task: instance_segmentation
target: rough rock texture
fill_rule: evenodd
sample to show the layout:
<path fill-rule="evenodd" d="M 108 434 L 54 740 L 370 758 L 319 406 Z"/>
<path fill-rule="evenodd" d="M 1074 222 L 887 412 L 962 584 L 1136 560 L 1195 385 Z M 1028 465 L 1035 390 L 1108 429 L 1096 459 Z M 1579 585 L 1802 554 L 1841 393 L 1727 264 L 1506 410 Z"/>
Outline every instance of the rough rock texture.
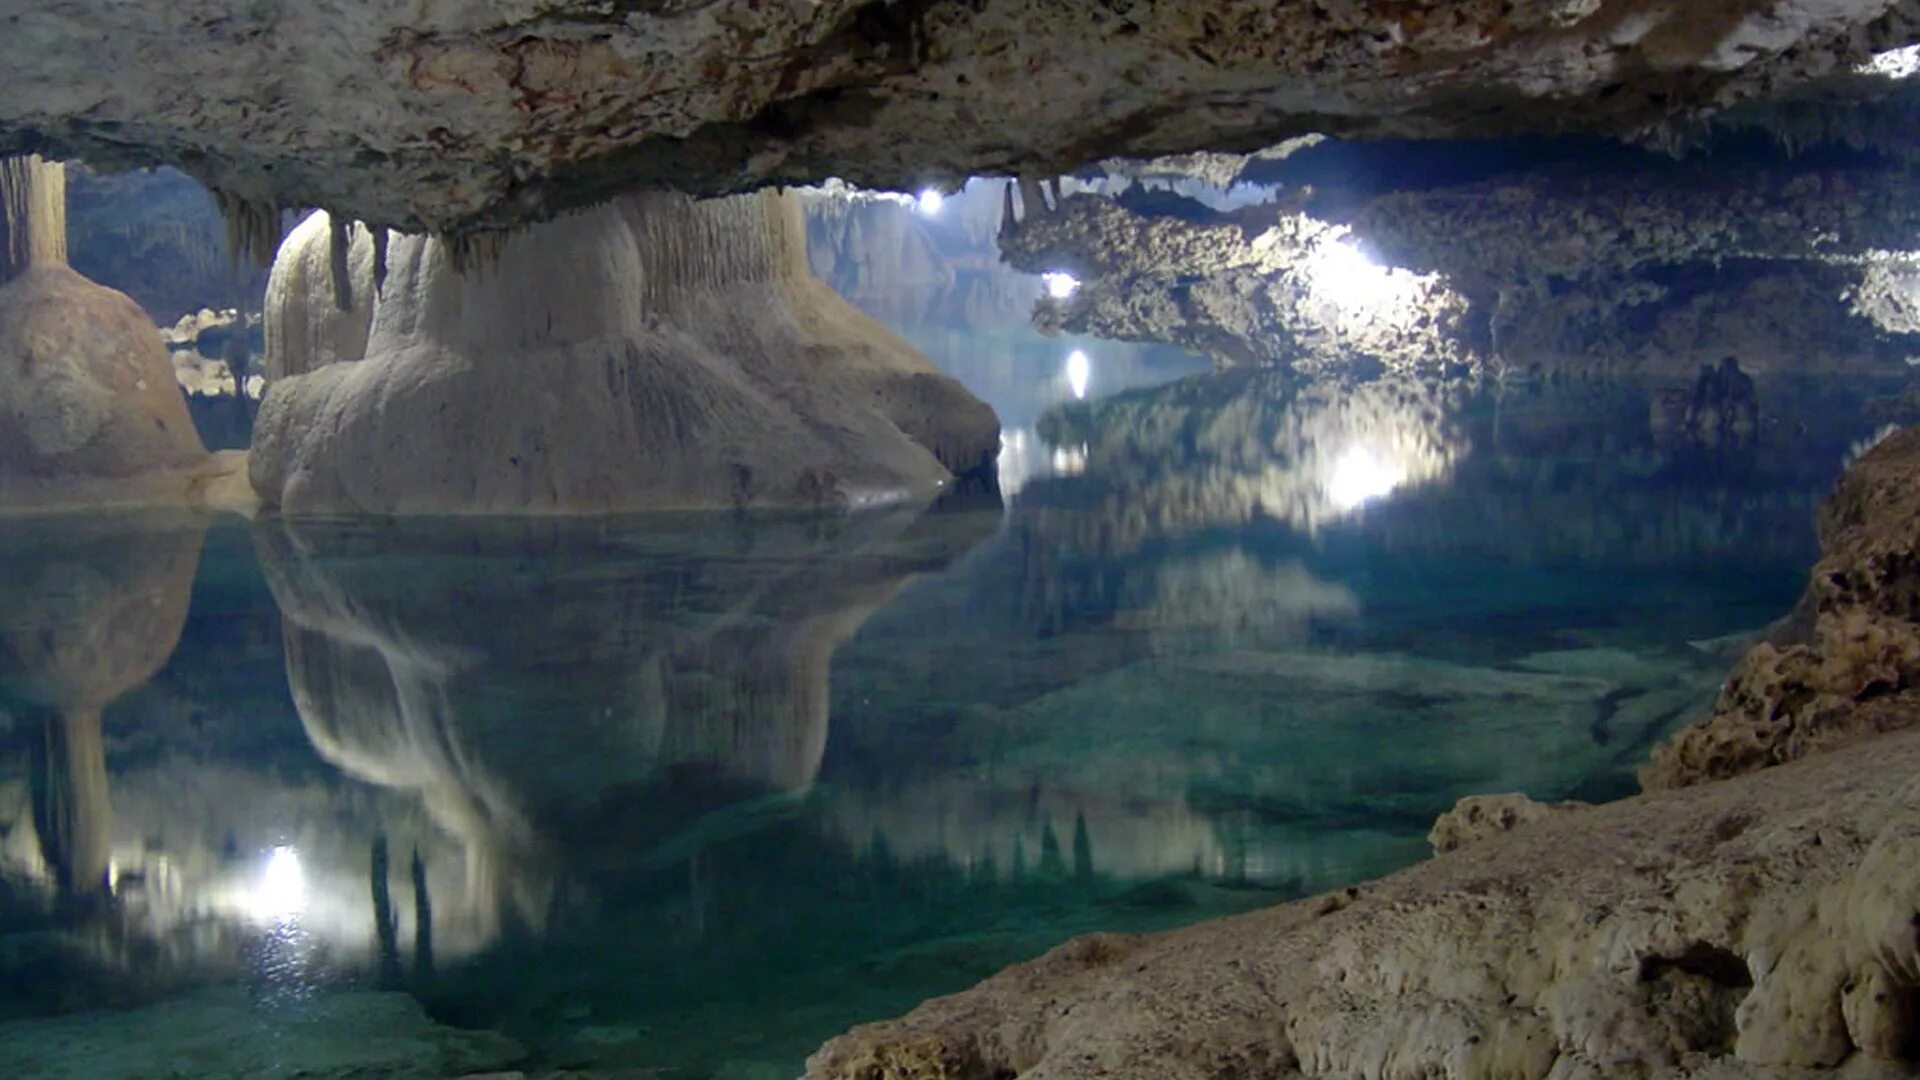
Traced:
<path fill-rule="evenodd" d="M 1082 277 L 1080 292 L 1065 301 L 1042 300 L 1033 317 L 1040 328 L 1177 344 L 1229 364 L 1281 364 L 1308 371 L 1344 369 L 1365 358 L 1396 368 L 1687 373 L 1734 353 L 1750 371 L 1896 369 L 1920 348 L 1913 318 L 1916 217 L 1912 169 L 1832 149 L 1808 162 L 1718 142 L 1680 163 L 1616 147 L 1600 151 L 1588 140 L 1533 140 L 1474 149 L 1471 143 L 1361 149 L 1326 142 L 1266 160 L 1247 159 L 1241 176 L 1276 185 L 1268 203 L 1217 208 L 1165 191 L 1137 188 L 1110 195 L 1074 194 L 1053 211 L 1042 199 L 1023 199 L 1002 240 L 1007 260 L 1026 270 L 1065 269 Z"/>
<path fill-rule="evenodd" d="M 0 44 L 0 68 L 13 76 L 0 111 L 0 145 L 119 163 L 175 163 L 250 205 L 323 205 L 383 226 L 459 232 L 528 221 L 649 183 L 709 193 L 838 174 L 870 186 L 913 188 L 924 180 L 1003 170 L 1052 174 L 1101 157 L 1260 147 L 1295 134 L 1496 134 L 1524 129 L 1632 131 L 1688 107 L 1712 107 L 1774 92 L 1913 39 L 1914 6 L 1906 0 L 1706 0 L 1681 6 L 1637 0 L 1554 0 L 1538 3 L 1377 0 L 1276 6 L 1263 0 L 1059 4 L 1034 0 L 648 3 L 533 2 L 398 8 L 356 0 L 240 9 L 206 0 L 151 7 L 70 0 L 14 11 Z"/>
<path fill-rule="evenodd" d="M 1536 822 L 1587 808 L 1587 804 L 1578 802 L 1540 803 L 1518 792 L 1500 795 L 1472 796 L 1460 800 L 1453 809 L 1440 816 L 1430 832 L 1428 839 L 1436 855 L 1447 853 Z"/>
<path fill-rule="evenodd" d="M 929 1002 L 903 1019 L 859 1028 L 827 1045 L 808 1062 L 812 1078 L 952 1078 L 1457 1076 L 1570 1078 L 1791 1075 L 1771 1068 L 1852 1066 L 1851 1076 L 1901 1076 L 1916 1022 L 1912 996 L 1920 961 L 1910 922 L 1919 875 L 1920 735 L 1906 733 L 1764 774 L 1688 791 L 1645 796 L 1534 824 L 1362 887 L 1151 938 L 1083 937 L 958 995 Z"/>
<path fill-rule="evenodd" d="M 1006 259 L 1029 272 L 1067 270 L 1083 279 L 1078 293 L 1063 301 L 1042 300 L 1034 319 L 1042 329 L 1175 344 L 1231 364 L 1286 364 L 1302 370 L 1344 369 L 1358 356 L 1379 357 L 1399 369 L 1439 370 L 1474 359 L 1465 299 L 1434 276 L 1370 267 L 1347 239 L 1348 231 L 1279 203 L 1200 221 L 1132 212 L 1110 197 L 1070 195 L 1055 209 L 1027 202 L 1023 219 L 1010 223 L 1001 245 Z"/>
<path fill-rule="evenodd" d="M 1910 428 L 1888 437 L 1850 467 L 1821 515 L 1822 560 L 1814 569 L 1797 618 L 1812 621 L 1804 640 L 1760 643 L 1739 662 L 1723 690 L 1714 714 L 1657 749 L 1641 776 L 1649 791 L 1679 787 L 1767 768 L 1920 721 L 1920 579 L 1915 569 L 1920 540 L 1913 523 L 1920 514 L 1920 429 Z"/>
<path fill-rule="evenodd" d="M 796 198 L 769 192 L 704 203 L 666 194 L 631 197 L 521 233 L 462 273 L 453 247 L 424 237 L 391 237 L 384 287 L 365 235 L 356 229 L 335 267 L 329 229 L 310 221 L 289 240 L 273 279 L 268 370 L 278 372 L 256 421 L 250 476 L 262 499 L 294 511 L 447 512 L 573 512 L 652 508 L 855 503 L 932 490 L 950 475 L 986 469 L 999 449 L 994 413 L 897 337 L 845 304 L 806 270 L 803 226 Z M 370 329 L 363 344 L 357 312 L 340 312 L 335 282 L 347 283 L 349 309 L 371 297 Z"/>

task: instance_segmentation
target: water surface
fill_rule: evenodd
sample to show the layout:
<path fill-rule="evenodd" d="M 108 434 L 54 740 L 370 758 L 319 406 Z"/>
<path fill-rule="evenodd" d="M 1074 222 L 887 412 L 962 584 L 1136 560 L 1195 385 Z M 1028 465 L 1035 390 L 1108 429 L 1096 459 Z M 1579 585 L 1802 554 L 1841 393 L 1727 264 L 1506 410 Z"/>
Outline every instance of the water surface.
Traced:
<path fill-rule="evenodd" d="M 1420 859 L 1431 818 L 1465 793 L 1518 790 L 1543 798 L 1621 796 L 1652 742 L 1709 706 L 1732 655 L 1793 603 L 1813 556 L 1816 507 L 1854 445 L 1872 434 L 1860 387 L 1763 387 L 1769 418 L 1754 439 L 1711 446 L 1654 429 L 1647 387 L 1485 387 L 1388 381 L 1305 385 L 1260 372 L 1181 380 L 1182 364 L 1132 356 L 1110 371 L 1092 354 L 1086 381 L 1125 393 L 998 404 L 1037 451 L 1009 477 L 1010 496 L 850 516 L 692 515 L 575 521 L 247 522 L 167 515 L 89 515 L 4 522 L 0 621 L 0 1019 L 40 1018 L 172 1000 L 208 985 L 238 986 L 263 1008 L 364 986 L 404 989 L 445 1022 L 513 1035 L 533 1068 L 659 1068 L 668 1076 L 793 1076 L 812 1047 L 850 1024 L 896 1013 L 1086 930 L 1162 928 L 1340 886 Z"/>

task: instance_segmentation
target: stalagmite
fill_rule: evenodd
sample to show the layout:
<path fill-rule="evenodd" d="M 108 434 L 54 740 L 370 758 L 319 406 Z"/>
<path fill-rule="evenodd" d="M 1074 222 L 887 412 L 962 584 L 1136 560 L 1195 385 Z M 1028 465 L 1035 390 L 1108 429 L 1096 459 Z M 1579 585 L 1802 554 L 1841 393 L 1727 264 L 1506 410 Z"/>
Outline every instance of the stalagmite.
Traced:
<path fill-rule="evenodd" d="M 67 267 L 63 166 L 33 157 L 0 158 L 0 206 L 4 206 L 4 243 L 0 243 L 0 510 L 123 502 L 185 501 L 221 467 L 209 459 L 192 425 L 165 350 L 149 317 L 128 297 L 93 283 Z"/>
<path fill-rule="evenodd" d="M 591 512 L 664 508 L 849 505 L 930 493 L 953 475 L 987 471 L 999 448 L 994 414 L 903 341 L 856 311 L 810 274 L 797 196 L 764 192 L 703 203 L 666 193 L 632 196 L 537 227 L 447 240 L 396 235 L 388 238 L 390 278 L 374 297 L 374 242 L 356 226 L 347 253 L 351 311 L 340 308 L 331 224 L 320 214 L 296 227 L 276 262 L 266 308 L 271 387 L 256 424 L 251 479 L 263 499 L 295 512 Z"/>

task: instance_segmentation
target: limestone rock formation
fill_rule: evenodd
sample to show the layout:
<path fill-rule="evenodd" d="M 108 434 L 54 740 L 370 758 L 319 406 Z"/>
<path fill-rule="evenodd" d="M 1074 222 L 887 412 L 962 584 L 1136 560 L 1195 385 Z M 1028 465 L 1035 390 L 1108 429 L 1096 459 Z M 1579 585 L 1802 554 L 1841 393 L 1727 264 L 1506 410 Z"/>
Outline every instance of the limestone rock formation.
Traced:
<path fill-rule="evenodd" d="M 205 473 L 208 463 L 152 321 L 126 296 L 94 284 L 66 266 L 62 167 L 36 158 L 0 159 L 0 197 L 5 200 L 4 263 L 0 263 L 0 506 L 15 507 L 184 498 L 197 473 Z"/>
<path fill-rule="evenodd" d="M 1583 140 L 1513 142 L 1478 151 L 1471 144 L 1355 146 L 1325 142 L 1243 162 L 1240 181 L 1273 186 L 1267 202 L 1209 206 L 1163 188 L 1068 196 L 1053 208 L 1038 193 L 1010 212 L 1002 243 L 1006 259 L 1025 270 L 1066 269 L 1083 279 L 1071 299 L 1040 302 L 1033 319 L 1041 328 L 1181 345 L 1226 365 L 1277 364 L 1305 371 L 1342 370 L 1373 362 L 1398 370 L 1625 371 L 1680 376 L 1732 352 L 1752 371 L 1898 369 L 1920 346 L 1910 315 L 1916 227 L 1913 169 L 1829 145 L 1817 159 L 1710 142 L 1684 162 Z"/>
<path fill-rule="evenodd" d="M 496 254 L 462 268 L 459 249 L 436 239 L 394 236 L 383 247 L 365 233 L 310 220 L 288 240 L 272 281 L 268 369 L 276 375 L 256 423 L 250 475 L 262 499 L 291 511 L 436 512 L 570 512 L 672 508 L 855 504 L 929 492 L 955 473 L 984 472 L 999 450 L 994 414 L 904 342 L 847 305 L 808 273 L 798 204 L 793 196 L 767 192 L 704 203 L 666 194 L 630 197 L 514 235 Z"/>
<path fill-rule="evenodd" d="M 92 0 L 22 10 L 0 45 L 11 91 L 0 105 L 0 149 L 48 149 L 104 163 L 178 163 L 235 199 L 260 206 L 327 205 L 381 226 L 459 233 L 541 219 L 642 185 L 669 185 L 710 194 L 839 174 L 867 186 L 913 189 L 926 180 L 997 171 L 1059 172 L 1102 157 L 1265 146 L 1295 134 L 1495 135 L 1530 129 L 1635 132 L 1676 115 L 1772 94 L 1913 40 L 1917 13 L 1906 0 L 1709 0 L 1668 7 L 1627 0 L 1413 2 L 1385 0 L 1276 6 L 1264 0 L 1065 5 L 1043 0 L 994 0 L 964 5 L 847 0 L 767 4 L 757 0 L 605 6 L 579 0 L 417 8 L 368 3 L 252 8 L 189 0 L 152 10 Z"/>
<path fill-rule="evenodd" d="M 1917 543 L 1913 523 L 1920 514 L 1920 429 L 1909 428 L 1884 440 L 1849 468 L 1821 515 L 1822 560 L 1813 571 L 1799 610 L 1812 618 L 1806 640 L 1757 644 L 1733 670 L 1713 714 L 1659 748 L 1641 774 L 1648 790 L 1680 787 L 1766 768 L 1920 722 L 1920 609 L 1913 565 Z"/>
<path fill-rule="evenodd" d="M 1586 804 L 1577 802 L 1541 803 L 1518 793 L 1471 797 L 1461 799 L 1454 808 L 1438 818 L 1427 839 L 1436 855 L 1445 854 L 1529 824 L 1586 808 Z"/>

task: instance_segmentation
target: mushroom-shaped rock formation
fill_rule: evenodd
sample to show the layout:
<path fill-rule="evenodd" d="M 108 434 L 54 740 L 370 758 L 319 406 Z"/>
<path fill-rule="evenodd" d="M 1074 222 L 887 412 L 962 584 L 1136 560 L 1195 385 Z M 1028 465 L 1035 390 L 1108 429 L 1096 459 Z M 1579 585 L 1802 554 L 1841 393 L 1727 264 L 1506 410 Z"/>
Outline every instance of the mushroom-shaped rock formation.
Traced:
<path fill-rule="evenodd" d="M 446 512 L 582 512 L 665 508 L 845 505 L 931 491 L 955 473 L 985 472 L 999 449 L 994 413 L 897 337 L 849 306 L 808 273 L 799 203 L 793 194 L 760 193 L 706 202 L 669 194 L 632 196 L 511 235 L 492 253 L 471 253 L 441 240 L 337 229 L 324 217 L 309 219 L 285 244 L 269 290 L 269 371 L 277 375 L 256 422 L 250 477 L 262 498 L 289 511 Z"/>
<path fill-rule="evenodd" d="M 48 149 L 103 163 L 178 163 L 239 203 L 333 207 L 380 226 L 461 234 L 536 220 L 647 184 L 709 194 L 838 175 L 868 186 L 911 189 L 928 180 L 999 171 L 1062 171 L 1101 157 L 1256 147 L 1311 130 L 1340 135 L 1500 135 L 1522 130 L 1636 132 L 1690 108 L 1716 107 L 1775 92 L 1915 39 L 1913 5 L 1885 0 L 1702 0 L 1682 5 L 1630 0 L 1378 0 L 1277 4 L 1267 0 L 1136 0 L 1129 2 L 852 0 L 590 3 L 585 0 L 504 0 L 486 5 L 395 6 L 355 0 L 312 7 L 181 0 L 158 9 L 93 0 L 21 10 L 0 43 L 10 91 L 0 103 L 0 148 Z"/>
<path fill-rule="evenodd" d="M 43 744 L 34 761 L 35 824 L 45 860 L 63 891 L 83 895 L 105 888 L 112 819 L 101 733 L 101 714 L 107 704 L 150 679 L 173 653 L 184 627 L 205 524 L 196 518 L 127 518 L 116 515 L 73 521 L 50 519 L 13 523 L 0 541 L 0 555 L 11 569 L 0 577 L 0 698 L 24 703 L 30 712 L 47 712 Z"/>
<path fill-rule="evenodd" d="M 31 157 L 0 159 L 0 340 L 0 508 L 184 500 L 191 486 L 206 478 L 210 464 L 189 416 L 164 347 L 146 314 L 125 295 L 90 282 L 66 265 L 63 166 Z"/>
<path fill-rule="evenodd" d="M 942 564 L 994 528 L 997 514 L 937 515 L 917 531 L 912 512 L 857 515 L 826 536 L 805 521 L 759 522 L 715 535 L 711 523 L 656 521 L 618 540 L 622 554 L 611 555 L 601 523 L 569 520 L 399 521 L 382 530 L 338 529 L 316 522 L 264 522 L 256 527 L 257 547 L 284 619 L 288 677 L 302 722 L 320 754 L 356 778 L 418 794 L 434 819 L 465 846 L 468 865 L 465 904 L 439 903 L 436 909 L 482 939 L 507 916 L 539 926 L 555 883 L 581 867 L 628 866 L 663 859 L 734 805 L 805 790 L 814 780 L 827 739 L 829 663 L 836 648 L 917 571 Z"/>

